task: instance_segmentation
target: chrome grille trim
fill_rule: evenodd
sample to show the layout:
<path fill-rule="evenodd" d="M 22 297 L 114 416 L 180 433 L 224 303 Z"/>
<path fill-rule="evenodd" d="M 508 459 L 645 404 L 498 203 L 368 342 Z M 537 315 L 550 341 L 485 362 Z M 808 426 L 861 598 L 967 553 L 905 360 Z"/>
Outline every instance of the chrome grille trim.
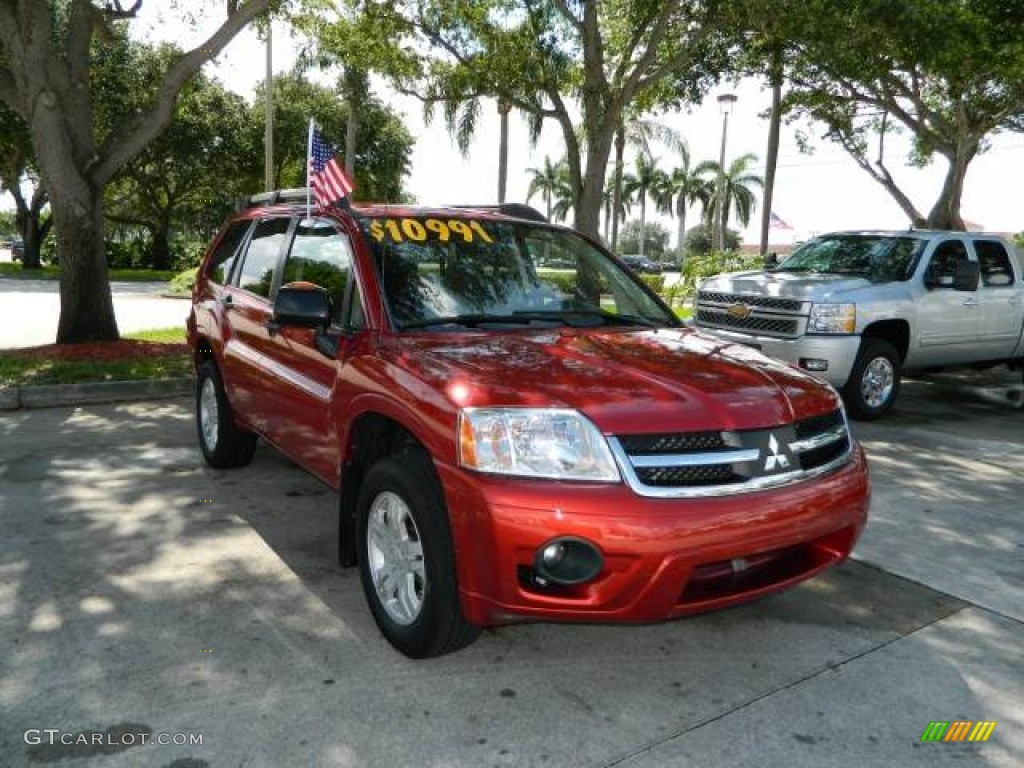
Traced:
<path fill-rule="evenodd" d="M 721 465 L 752 461 L 756 461 L 761 453 L 755 449 L 749 450 L 737 450 L 708 453 L 645 455 L 629 455 L 632 466 L 636 468 L 652 468 Z"/>
<path fill-rule="evenodd" d="M 681 454 L 629 454 L 617 436 L 605 436 L 621 474 L 630 488 L 640 496 L 654 498 L 691 498 L 728 496 L 765 490 L 808 480 L 831 472 L 848 463 L 853 455 L 854 442 L 844 410 L 840 409 L 838 415 L 839 424 L 829 424 L 824 432 L 795 439 L 797 432 L 805 432 L 808 425 L 823 425 L 822 416 L 812 417 L 796 423 L 763 430 L 733 431 L 723 432 L 723 442 L 730 446 L 728 450 Z M 661 469 L 709 467 L 722 468 L 730 466 L 738 479 L 734 482 L 706 485 L 651 485 L 643 482 L 638 473 Z M 765 453 L 760 448 L 740 448 L 746 434 L 748 440 L 763 439 L 766 431 L 774 441 L 776 436 L 788 432 L 785 445 L 797 468 L 773 474 L 751 474 L 755 471 L 770 471 L 762 462 L 773 462 L 774 443 Z M 835 446 L 841 453 L 820 466 L 804 469 L 800 468 L 803 461 L 814 461 L 805 455 L 845 440 L 845 446 Z"/>
<path fill-rule="evenodd" d="M 824 446 L 845 438 L 848 434 L 848 431 L 844 424 L 835 427 L 828 431 L 816 436 L 792 442 L 789 445 L 790 450 L 798 454 L 807 452 Z"/>

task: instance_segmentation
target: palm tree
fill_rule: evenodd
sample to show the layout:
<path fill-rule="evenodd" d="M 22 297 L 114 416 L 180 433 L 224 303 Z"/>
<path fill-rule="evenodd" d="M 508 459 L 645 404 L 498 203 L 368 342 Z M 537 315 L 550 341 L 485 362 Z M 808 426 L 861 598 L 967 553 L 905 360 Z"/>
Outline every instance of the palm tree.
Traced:
<path fill-rule="evenodd" d="M 717 173 L 717 165 L 710 161 L 701 162 L 695 167 L 691 167 L 691 156 L 688 147 L 683 143 L 680 148 L 681 165 L 673 169 L 670 174 L 664 175 L 652 193 L 659 210 L 677 217 L 677 266 L 683 266 L 687 208 L 691 205 L 700 203 L 706 212 L 709 208 L 714 188 L 714 178 L 709 178 L 709 174 Z"/>
<path fill-rule="evenodd" d="M 677 131 L 660 123 L 634 115 L 625 117 L 617 130 L 614 141 L 615 157 L 613 175 L 613 209 L 616 213 L 612 220 L 611 249 L 614 250 L 617 245 L 619 221 L 626 215 L 621 212 L 623 207 L 624 157 L 627 144 L 649 160 L 653 158 L 652 147 L 654 143 L 660 143 L 671 151 L 680 151 L 683 141 Z"/>
<path fill-rule="evenodd" d="M 763 187 L 764 180 L 752 170 L 752 166 L 757 165 L 758 159 L 755 154 L 749 153 L 734 159 L 723 175 L 721 189 L 723 196 L 723 207 L 724 213 L 723 230 L 727 231 L 730 213 L 734 211 L 739 222 L 744 227 L 749 224 L 752 213 L 756 207 L 756 196 L 752 188 Z M 716 161 L 710 164 L 717 176 L 720 171 L 720 166 Z M 718 191 L 716 187 L 713 202 L 717 204 Z"/>
<path fill-rule="evenodd" d="M 614 173 L 606 179 L 605 188 L 602 195 L 604 214 L 604 241 L 606 246 L 611 248 L 610 232 L 612 223 L 612 211 L 617 191 L 621 194 L 621 190 L 617 190 L 615 183 Z M 629 212 L 630 208 L 629 202 L 620 197 L 616 220 L 624 220 Z"/>
<path fill-rule="evenodd" d="M 545 156 L 543 165 L 541 169 L 531 168 L 527 169 L 531 176 L 527 194 L 527 203 L 536 194 L 541 194 L 545 200 L 547 218 L 551 220 L 553 213 L 553 201 L 557 201 L 567 185 L 566 180 L 567 174 L 564 161 L 552 162 L 549 156 Z"/>
<path fill-rule="evenodd" d="M 640 225 L 639 252 L 642 257 L 644 250 L 647 196 L 663 184 L 664 173 L 656 167 L 654 159 L 641 154 L 635 160 L 635 173 L 627 174 L 623 180 L 623 198 L 630 201 L 638 201 L 640 205 Z"/>
<path fill-rule="evenodd" d="M 574 209 L 576 196 L 574 195 L 568 166 L 564 159 L 559 164 L 558 168 L 559 174 L 558 183 L 553 193 L 554 201 L 552 213 L 556 221 L 561 222 L 568 218 Z"/>

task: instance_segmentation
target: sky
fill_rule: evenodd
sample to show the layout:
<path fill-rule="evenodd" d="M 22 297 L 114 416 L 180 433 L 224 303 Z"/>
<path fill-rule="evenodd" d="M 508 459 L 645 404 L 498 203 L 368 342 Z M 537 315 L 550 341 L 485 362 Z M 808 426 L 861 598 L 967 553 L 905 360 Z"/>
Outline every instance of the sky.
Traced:
<path fill-rule="evenodd" d="M 783 125 L 773 210 L 791 229 L 771 229 L 771 243 L 786 244 L 821 232 L 843 229 L 907 227 L 907 218 L 889 195 L 836 145 L 823 140 L 814 141 L 815 153 L 802 155 L 795 144 L 798 125 Z M 405 187 L 420 203 L 494 203 L 497 197 L 498 121 L 496 107 L 486 105 L 468 156 L 461 156 L 439 117 L 430 126 L 423 123 L 421 106 L 414 99 L 393 93 L 382 81 L 374 85 L 375 95 L 402 115 L 416 142 Z M 718 158 L 722 133 L 722 118 L 716 97 L 725 91 L 736 94 L 737 100 L 729 121 L 725 162 L 747 152 L 757 155 L 761 174 L 767 138 L 770 90 L 752 78 L 711 91 L 702 104 L 691 109 L 651 117 L 678 130 L 689 145 L 694 163 Z M 991 150 L 972 162 L 965 185 L 961 215 L 990 232 L 1024 231 L 1024 211 L 1015 192 L 1024 179 L 1024 134 L 995 135 Z M 508 201 L 525 201 L 530 178 L 528 169 L 541 167 L 546 156 L 559 159 L 565 150 L 558 125 L 548 121 L 536 148 L 529 145 L 525 121 L 513 110 L 510 131 Z M 207 69 L 228 87 L 249 98 L 264 75 L 265 47 L 252 29 L 241 33 Z M 197 44 L 223 11 L 223 3 L 208 4 L 215 9 L 192 26 L 183 25 L 173 4 L 144 3 L 141 18 L 133 23 L 133 35 L 153 41 L 170 40 L 184 46 Z M 941 159 L 922 170 L 905 165 L 899 139 L 886 144 L 890 171 L 920 209 L 927 213 L 941 186 L 946 164 Z M 291 69 L 298 49 L 284 26 L 274 26 L 274 68 L 277 73 Z M 758 242 L 760 221 L 760 198 L 757 211 L 743 234 L 745 242 Z M 654 153 L 661 168 L 669 173 L 679 160 L 663 147 Z M 653 214 L 674 235 L 677 225 L 668 216 Z M 813 136 L 820 136 L 821 127 L 802 125 Z M 696 222 L 697 211 L 690 212 L 687 227 Z M 543 201 L 535 196 L 532 204 L 543 208 Z M 10 206 L 9 196 L 0 205 Z M 639 214 L 635 205 L 631 217 Z"/>

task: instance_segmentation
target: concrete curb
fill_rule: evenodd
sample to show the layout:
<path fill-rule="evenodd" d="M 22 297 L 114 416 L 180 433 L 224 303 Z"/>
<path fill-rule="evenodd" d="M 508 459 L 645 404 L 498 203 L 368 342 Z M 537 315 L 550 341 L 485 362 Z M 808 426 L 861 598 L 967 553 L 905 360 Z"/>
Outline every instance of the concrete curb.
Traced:
<path fill-rule="evenodd" d="M 194 390 L 194 380 L 189 378 L 130 381 L 96 382 L 76 384 L 0 387 L 0 411 L 61 406 L 170 398 L 191 394 Z"/>

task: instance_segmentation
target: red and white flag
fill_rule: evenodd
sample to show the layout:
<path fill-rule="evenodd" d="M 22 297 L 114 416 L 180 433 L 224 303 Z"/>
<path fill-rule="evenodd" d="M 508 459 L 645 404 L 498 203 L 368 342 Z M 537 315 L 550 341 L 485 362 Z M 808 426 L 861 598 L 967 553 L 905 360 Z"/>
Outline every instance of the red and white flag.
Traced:
<path fill-rule="evenodd" d="M 311 120 L 310 129 L 308 166 L 308 185 L 312 190 L 317 206 L 325 207 L 349 196 L 354 189 L 354 183 L 348 178 L 338 161 L 334 150 L 325 140 Z"/>
<path fill-rule="evenodd" d="M 793 228 L 773 211 L 770 214 L 769 219 L 770 227 L 780 229 L 790 230 Z"/>

